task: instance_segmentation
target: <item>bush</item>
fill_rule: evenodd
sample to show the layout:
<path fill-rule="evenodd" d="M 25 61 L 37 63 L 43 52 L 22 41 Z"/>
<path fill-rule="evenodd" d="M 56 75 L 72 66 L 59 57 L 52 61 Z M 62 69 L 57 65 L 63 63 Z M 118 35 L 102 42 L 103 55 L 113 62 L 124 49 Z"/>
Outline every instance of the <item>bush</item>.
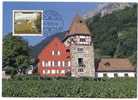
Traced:
<path fill-rule="evenodd" d="M 13 80 L 40 80 L 40 76 L 38 75 L 17 75 L 13 77 Z"/>

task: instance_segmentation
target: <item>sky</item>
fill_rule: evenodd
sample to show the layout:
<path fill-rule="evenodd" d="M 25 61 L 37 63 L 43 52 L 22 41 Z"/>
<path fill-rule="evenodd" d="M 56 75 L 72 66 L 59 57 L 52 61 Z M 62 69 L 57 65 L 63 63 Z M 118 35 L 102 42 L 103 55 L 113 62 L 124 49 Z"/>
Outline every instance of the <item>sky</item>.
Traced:
<path fill-rule="evenodd" d="M 72 21 L 76 14 L 79 14 L 80 16 L 84 14 L 85 12 L 90 11 L 94 11 L 96 9 L 97 5 L 96 3 L 87 3 L 71 2 L 73 3 L 65 2 L 3 2 L 3 36 L 7 36 L 5 35 L 11 32 L 12 32 L 12 10 L 43 10 L 44 14 L 45 14 L 47 10 L 51 10 L 56 12 L 62 17 L 64 26 L 63 27 L 61 30 L 61 32 L 68 30 L 69 27 Z M 23 37 L 27 42 L 28 40 L 29 45 L 31 45 L 33 46 L 37 44 L 41 41 L 43 40 L 41 39 L 47 38 L 51 35 L 55 33 L 51 33 L 49 34 L 45 34 L 42 36 L 23 36 Z"/>

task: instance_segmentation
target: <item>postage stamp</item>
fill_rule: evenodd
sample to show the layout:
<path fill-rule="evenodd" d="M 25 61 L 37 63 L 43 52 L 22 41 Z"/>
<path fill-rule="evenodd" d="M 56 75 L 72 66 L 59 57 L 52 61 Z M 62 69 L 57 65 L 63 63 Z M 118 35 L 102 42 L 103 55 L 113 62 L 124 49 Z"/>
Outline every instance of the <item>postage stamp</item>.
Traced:
<path fill-rule="evenodd" d="M 43 10 L 13 10 L 13 35 L 16 36 L 42 36 L 43 34 Z"/>

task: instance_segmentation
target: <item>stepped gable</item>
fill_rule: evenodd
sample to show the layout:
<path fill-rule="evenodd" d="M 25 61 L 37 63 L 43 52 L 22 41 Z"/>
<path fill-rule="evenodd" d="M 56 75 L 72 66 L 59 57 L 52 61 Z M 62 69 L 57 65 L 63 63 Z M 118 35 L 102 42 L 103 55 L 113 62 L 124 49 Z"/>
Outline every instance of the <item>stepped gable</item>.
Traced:
<path fill-rule="evenodd" d="M 86 24 L 84 19 L 78 15 L 77 14 L 72 22 L 71 27 L 70 25 L 69 30 L 66 34 L 66 36 L 74 35 L 78 34 L 85 35 L 91 35 L 91 34 Z"/>

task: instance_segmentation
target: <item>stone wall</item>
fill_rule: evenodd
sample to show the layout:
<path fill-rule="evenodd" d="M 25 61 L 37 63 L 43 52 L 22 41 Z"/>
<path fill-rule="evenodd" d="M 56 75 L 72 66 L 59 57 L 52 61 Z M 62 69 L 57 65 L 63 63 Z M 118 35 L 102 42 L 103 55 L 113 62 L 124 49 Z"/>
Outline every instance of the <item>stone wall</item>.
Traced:
<path fill-rule="evenodd" d="M 94 57 L 93 44 L 87 46 L 85 45 L 71 45 L 70 52 L 71 50 L 71 57 L 72 71 L 72 76 L 75 77 L 95 77 L 95 72 L 94 61 Z M 85 67 L 79 67 L 78 62 L 78 58 L 83 58 L 84 63 Z M 78 51 L 78 48 L 83 48 L 83 51 Z M 83 72 L 78 72 L 79 69 L 83 69 Z"/>

